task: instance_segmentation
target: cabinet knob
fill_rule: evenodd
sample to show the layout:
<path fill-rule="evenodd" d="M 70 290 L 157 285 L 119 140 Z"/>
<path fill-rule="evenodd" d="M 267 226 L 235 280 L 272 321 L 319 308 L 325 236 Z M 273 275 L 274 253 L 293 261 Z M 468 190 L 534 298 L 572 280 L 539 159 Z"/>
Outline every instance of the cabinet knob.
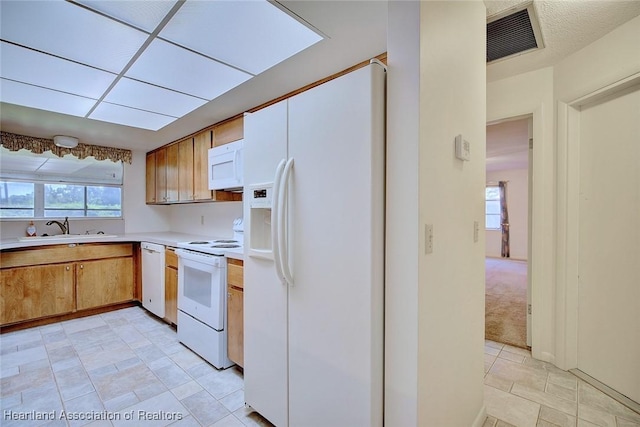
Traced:
<path fill-rule="evenodd" d="M 70 266 L 66 266 L 66 271 L 69 271 L 70 270 Z"/>
<path fill-rule="evenodd" d="M 228 296 L 228 298 L 231 299 L 232 295 L 229 291 Z"/>
<path fill-rule="evenodd" d="M 80 264 L 80 269 L 83 269 L 84 268 L 83 264 Z"/>

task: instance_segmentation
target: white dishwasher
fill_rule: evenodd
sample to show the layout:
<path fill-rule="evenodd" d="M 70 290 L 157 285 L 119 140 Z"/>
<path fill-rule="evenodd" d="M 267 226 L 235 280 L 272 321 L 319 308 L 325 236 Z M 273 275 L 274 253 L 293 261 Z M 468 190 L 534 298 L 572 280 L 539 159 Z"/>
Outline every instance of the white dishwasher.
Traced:
<path fill-rule="evenodd" d="M 141 242 L 142 256 L 142 306 L 159 317 L 164 318 L 165 314 L 165 246 L 148 242 Z"/>

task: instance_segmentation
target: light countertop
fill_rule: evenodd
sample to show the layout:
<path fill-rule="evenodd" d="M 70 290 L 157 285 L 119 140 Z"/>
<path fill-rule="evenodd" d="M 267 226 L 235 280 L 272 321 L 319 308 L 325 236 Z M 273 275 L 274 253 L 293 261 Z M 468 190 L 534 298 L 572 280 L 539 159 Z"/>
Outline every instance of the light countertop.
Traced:
<path fill-rule="evenodd" d="M 142 233 L 129 233 L 121 235 L 93 235 L 89 236 L 83 235 L 74 235 L 57 238 L 25 240 L 21 241 L 17 238 L 6 238 L 0 240 L 0 250 L 25 248 L 50 245 L 88 243 L 140 242 L 149 242 L 169 246 L 176 247 L 179 242 L 208 239 L 213 240 L 219 238 L 214 236 L 205 236 L 174 232 L 146 232 Z M 243 260 L 243 253 L 242 249 L 230 249 L 224 252 L 230 258 Z"/>

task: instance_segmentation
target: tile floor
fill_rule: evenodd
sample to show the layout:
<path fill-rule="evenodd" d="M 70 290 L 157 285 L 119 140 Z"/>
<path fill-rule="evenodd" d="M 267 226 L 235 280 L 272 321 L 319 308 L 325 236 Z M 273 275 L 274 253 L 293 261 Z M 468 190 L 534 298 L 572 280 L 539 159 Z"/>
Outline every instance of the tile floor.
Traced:
<path fill-rule="evenodd" d="M 491 341 L 485 341 L 485 401 L 488 417 L 483 427 L 551 427 L 555 426 L 566 427 L 640 427 L 640 414 L 634 412 L 570 373 L 559 369 L 552 365 L 532 358 L 529 351 Z"/>
<path fill-rule="evenodd" d="M 207 363 L 177 341 L 175 330 L 137 306 L 93 316 L 0 335 L 1 388 L 0 393 L 0 425 L 5 426 L 139 426 L 209 426 L 222 427 L 245 426 L 266 426 L 270 424 L 256 413 L 244 408 L 243 375 L 236 367 L 219 371 Z M 18 417 L 31 417 L 26 421 Z M 34 420 L 35 416 L 45 420 Z"/>
<path fill-rule="evenodd" d="M 269 422 L 244 407 L 243 380 L 241 372 L 235 368 L 218 371 L 177 341 L 174 329 L 150 315 L 142 308 L 135 307 L 103 314 L 0 335 L 0 426 L 140 426 L 269 426 Z M 593 427 L 640 427 L 640 416 L 572 375 L 549 364 L 532 359 L 529 351 L 488 341 L 485 346 L 485 403 L 489 414 L 484 427 L 549 427 L 554 426 Z"/>

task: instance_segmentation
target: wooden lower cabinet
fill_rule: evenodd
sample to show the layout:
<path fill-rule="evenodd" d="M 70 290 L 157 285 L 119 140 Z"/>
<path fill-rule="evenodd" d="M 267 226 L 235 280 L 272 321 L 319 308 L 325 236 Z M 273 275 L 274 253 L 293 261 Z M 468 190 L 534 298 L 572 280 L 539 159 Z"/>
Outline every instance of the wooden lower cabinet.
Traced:
<path fill-rule="evenodd" d="M 73 312 L 75 308 L 74 293 L 74 283 L 75 267 L 73 263 L 63 264 L 9 268 L 0 270 L 0 324 L 7 324 L 37 318 Z"/>
<path fill-rule="evenodd" d="M 133 245 L 129 243 L 115 243 L 97 244 L 84 244 L 52 245 L 35 248 L 0 251 L 0 326 L 8 325 L 55 316 L 68 314 L 78 311 L 134 301 L 135 275 Z"/>
<path fill-rule="evenodd" d="M 165 320 L 173 324 L 177 325 L 177 315 L 178 307 L 177 309 L 178 279 L 178 259 L 174 248 L 167 247 L 165 251 Z"/>
<path fill-rule="evenodd" d="M 243 260 L 228 259 L 227 278 L 227 339 L 228 355 L 229 359 L 241 367 L 244 365 L 244 351 L 243 338 L 244 334 L 243 319 L 244 315 L 243 304 Z"/>
<path fill-rule="evenodd" d="M 90 261 L 77 263 L 77 309 L 79 310 L 107 305 L 133 300 L 133 261 L 131 257 Z"/>

